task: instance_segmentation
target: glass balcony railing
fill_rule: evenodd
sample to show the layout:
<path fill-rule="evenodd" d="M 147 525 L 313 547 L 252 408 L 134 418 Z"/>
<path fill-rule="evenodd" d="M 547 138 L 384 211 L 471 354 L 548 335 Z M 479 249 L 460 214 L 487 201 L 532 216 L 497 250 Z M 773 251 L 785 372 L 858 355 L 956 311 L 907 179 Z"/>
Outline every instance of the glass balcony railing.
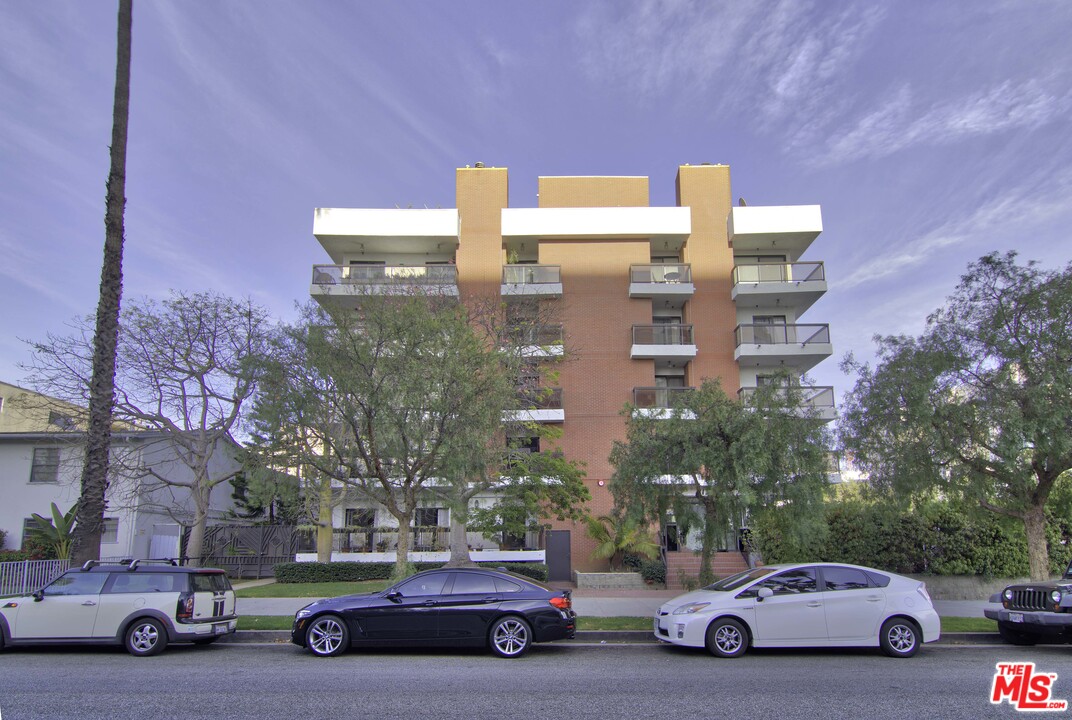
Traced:
<path fill-rule="evenodd" d="M 518 264 L 503 266 L 502 284 L 536 285 L 555 284 L 561 284 L 561 267 L 556 265 Z"/>
<path fill-rule="evenodd" d="M 833 409 L 835 405 L 834 387 L 830 386 L 797 386 L 792 388 L 799 396 L 801 405 L 817 410 L 826 410 Z M 748 402 L 757 392 L 758 388 L 748 387 L 742 387 L 738 392 L 739 398 L 744 402 Z M 785 388 L 776 388 L 776 395 L 783 399 L 787 397 L 789 390 Z"/>
<path fill-rule="evenodd" d="M 650 264 L 646 265 L 630 265 L 630 283 L 676 284 L 692 282 L 691 273 L 691 264 Z"/>
<path fill-rule="evenodd" d="M 634 345 L 694 345 L 693 334 L 693 324 L 656 324 L 654 325 L 632 325 L 632 341 Z"/>
<path fill-rule="evenodd" d="M 633 406 L 639 409 L 672 409 L 684 407 L 689 394 L 693 392 L 694 388 L 648 387 L 635 387 L 633 391 Z"/>
<path fill-rule="evenodd" d="M 313 285 L 355 284 L 444 285 L 457 283 L 457 270 L 454 265 L 442 264 L 418 266 L 360 265 L 317 265 L 313 267 Z"/>
<path fill-rule="evenodd" d="M 562 401 L 562 388 L 537 388 L 518 391 L 518 399 L 521 409 L 534 410 L 560 410 L 563 408 Z"/>
<path fill-rule="evenodd" d="M 736 346 L 747 345 L 777 345 L 798 344 L 802 346 L 821 344 L 827 344 L 831 342 L 828 324 L 742 324 L 735 329 Z"/>
<path fill-rule="evenodd" d="M 564 339 L 562 324 L 545 324 L 543 325 L 530 325 L 514 326 L 509 329 L 510 339 L 517 344 L 542 346 L 561 345 Z"/>
<path fill-rule="evenodd" d="M 735 266 L 732 273 L 733 284 L 746 283 L 752 284 L 765 283 L 794 283 L 825 280 L 824 264 L 821 262 L 783 263 L 746 264 Z"/>

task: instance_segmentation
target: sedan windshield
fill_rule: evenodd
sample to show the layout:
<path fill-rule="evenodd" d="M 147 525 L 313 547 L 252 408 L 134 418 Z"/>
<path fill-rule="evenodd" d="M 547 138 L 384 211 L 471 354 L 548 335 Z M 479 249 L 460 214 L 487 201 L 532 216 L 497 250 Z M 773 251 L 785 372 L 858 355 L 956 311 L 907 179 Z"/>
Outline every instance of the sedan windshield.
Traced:
<path fill-rule="evenodd" d="M 724 578 L 702 589 L 712 591 L 733 591 L 750 583 L 775 571 L 775 568 L 763 567 L 759 567 L 732 575 Z"/>

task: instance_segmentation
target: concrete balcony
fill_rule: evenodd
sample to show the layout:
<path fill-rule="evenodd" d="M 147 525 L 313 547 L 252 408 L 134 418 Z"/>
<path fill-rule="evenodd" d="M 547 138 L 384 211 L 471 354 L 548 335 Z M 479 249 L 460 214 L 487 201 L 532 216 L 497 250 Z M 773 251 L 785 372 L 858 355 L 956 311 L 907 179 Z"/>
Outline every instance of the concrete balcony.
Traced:
<path fill-rule="evenodd" d="M 636 298 L 676 299 L 684 301 L 693 296 L 695 289 L 692 281 L 691 264 L 650 264 L 648 265 L 630 265 L 630 274 L 629 297 Z"/>
<path fill-rule="evenodd" d="M 798 206 L 759 206 L 733 207 L 727 220 L 730 243 L 735 254 L 785 254 L 790 261 L 796 261 L 822 231 L 821 207 L 817 205 L 802 205 Z"/>
<path fill-rule="evenodd" d="M 645 387 L 633 387 L 633 415 L 640 417 L 646 417 L 660 419 L 676 416 L 683 417 L 693 417 L 692 412 L 684 409 L 689 395 L 695 388 Z"/>
<path fill-rule="evenodd" d="M 834 390 L 833 386 L 798 386 L 791 389 L 798 395 L 801 409 L 801 415 L 828 422 L 833 421 L 836 417 Z M 737 393 L 742 402 L 748 403 L 759 389 L 750 387 L 742 387 Z M 777 391 L 778 396 L 784 399 L 788 396 L 789 391 L 780 387 Z"/>
<path fill-rule="evenodd" d="M 804 312 L 828 290 L 823 262 L 749 264 L 739 265 L 733 268 L 731 297 L 739 308 L 793 308 L 797 317 Z"/>
<path fill-rule="evenodd" d="M 542 388 L 533 391 L 526 391 L 519 394 L 520 408 L 515 411 L 504 413 L 504 420 L 509 421 L 527 423 L 564 423 L 565 416 L 562 401 L 562 388 Z"/>
<path fill-rule="evenodd" d="M 451 265 L 399 266 L 375 265 L 314 265 L 310 295 L 320 302 L 335 300 L 348 301 L 368 295 L 405 295 L 417 292 L 437 295 L 458 296 L 457 269 Z"/>
<path fill-rule="evenodd" d="M 655 325 L 633 325 L 632 333 L 631 359 L 680 360 L 688 361 L 696 356 L 697 350 L 693 335 L 693 324 L 659 324 Z"/>
<path fill-rule="evenodd" d="M 806 371 L 833 354 L 828 324 L 757 325 L 743 323 L 735 329 L 736 344 L 734 358 L 744 366 L 759 367 L 783 367 L 795 369 L 798 373 Z"/>
<path fill-rule="evenodd" d="M 453 255 L 459 244 L 459 217 L 457 209 L 379 209 L 317 208 L 314 215 L 313 233 L 335 263 L 344 263 L 344 256 L 364 255 L 374 257 L 378 254 L 426 254 Z"/>
<path fill-rule="evenodd" d="M 560 297 L 562 293 L 561 267 L 556 265 L 520 264 L 504 265 L 503 270 L 501 292 L 502 296 L 529 297 Z"/>

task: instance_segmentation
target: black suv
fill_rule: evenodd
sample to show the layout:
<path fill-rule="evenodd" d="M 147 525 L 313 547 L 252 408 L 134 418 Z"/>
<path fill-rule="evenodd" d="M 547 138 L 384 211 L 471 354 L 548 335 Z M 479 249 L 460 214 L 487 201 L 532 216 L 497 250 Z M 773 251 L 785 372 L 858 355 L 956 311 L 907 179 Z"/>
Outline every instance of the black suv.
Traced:
<path fill-rule="evenodd" d="M 105 566 L 90 560 L 82 568 L 70 570 L 30 596 L 0 598 L 0 648 L 10 645 L 85 643 L 124 645 L 133 656 L 149 656 L 161 653 L 169 642 L 189 642 L 207 644 L 236 630 L 235 595 L 224 571 L 216 569 L 180 567 L 169 561 L 161 565 L 158 561 L 133 560 L 127 564 Z"/>
<path fill-rule="evenodd" d="M 1004 640 L 1015 645 L 1031 645 L 1043 638 L 1072 641 L 1072 563 L 1070 563 L 1063 576 L 1055 581 L 1050 581 L 1008 586 L 1001 592 L 991 596 L 990 602 L 1002 604 L 1002 609 L 984 609 L 985 616 L 997 621 L 999 632 Z"/>

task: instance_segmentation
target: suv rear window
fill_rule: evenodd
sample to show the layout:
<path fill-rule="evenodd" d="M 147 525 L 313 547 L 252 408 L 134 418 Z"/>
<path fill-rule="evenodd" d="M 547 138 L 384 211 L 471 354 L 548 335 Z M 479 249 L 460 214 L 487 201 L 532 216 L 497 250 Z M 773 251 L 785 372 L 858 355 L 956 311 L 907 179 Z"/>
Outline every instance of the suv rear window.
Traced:
<path fill-rule="evenodd" d="M 226 575 L 222 573 L 197 573 L 191 575 L 192 588 L 194 592 L 218 592 L 230 590 L 231 586 Z"/>

